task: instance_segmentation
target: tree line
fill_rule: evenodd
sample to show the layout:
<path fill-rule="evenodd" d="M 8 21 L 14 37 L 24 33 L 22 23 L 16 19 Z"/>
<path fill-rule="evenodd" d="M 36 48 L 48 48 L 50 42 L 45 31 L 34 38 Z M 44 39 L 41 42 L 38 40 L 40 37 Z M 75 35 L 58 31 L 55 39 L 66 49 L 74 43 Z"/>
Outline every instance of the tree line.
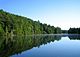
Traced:
<path fill-rule="evenodd" d="M 71 28 L 68 30 L 68 34 L 80 34 L 80 28 Z"/>
<path fill-rule="evenodd" d="M 43 24 L 38 21 L 34 21 L 29 18 L 17 15 L 9 13 L 10 12 L 3 11 L 1 8 L 0 13 L 0 35 L 26 35 L 39 34 L 54 34 L 61 33 L 61 28 L 60 27 L 56 27 L 45 24 Z"/>

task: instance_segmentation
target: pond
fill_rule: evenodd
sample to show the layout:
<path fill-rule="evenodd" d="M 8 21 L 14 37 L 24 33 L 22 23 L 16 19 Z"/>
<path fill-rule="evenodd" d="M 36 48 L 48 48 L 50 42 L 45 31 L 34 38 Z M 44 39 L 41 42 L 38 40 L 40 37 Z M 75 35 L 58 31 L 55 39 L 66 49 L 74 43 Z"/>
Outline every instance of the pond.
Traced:
<path fill-rule="evenodd" d="M 48 35 L 40 35 L 26 36 L 21 36 L 7 37 L 1 37 L 0 40 L 0 57 L 80 57 L 80 35 L 74 34 L 68 34 L 70 35 L 66 34 L 57 34 L 59 35 L 55 34 L 50 34 Z"/>

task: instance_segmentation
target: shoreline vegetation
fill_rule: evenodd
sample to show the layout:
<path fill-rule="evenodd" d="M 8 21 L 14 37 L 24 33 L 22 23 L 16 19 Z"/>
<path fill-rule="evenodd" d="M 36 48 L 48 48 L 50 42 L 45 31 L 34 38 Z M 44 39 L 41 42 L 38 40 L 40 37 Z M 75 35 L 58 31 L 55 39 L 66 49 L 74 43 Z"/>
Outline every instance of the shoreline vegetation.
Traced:
<path fill-rule="evenodd" d="M 7 35 L 5 36 L 10 35 L 8 36 L 15 35 L 27 35 L 40 34 L 60 34 L 61 32 L 61 28 L 60 27 L 56 27 L 45 24 L 43 24 L 38 21 L 34 21 L 29 18 L 17 15 L 13 14 L 12 14 L 1 9 L 0 12 L 0 35 Z"/>
<path fill-rule="evenodd" d="M 80 34 L 80 28 L 71 28 L 68 30 L 68 34 Z"/>
<path fill-rule="evenodd" d="M 0 12 L 0 35 L 8 36 L 19 35 L 32 35 L 45 34 L 63 34 L 61 33 L 66 34 L 80 34 L 80 28 L 71 28 L 68 30 L 61 30 L 61 28 L 60 27 L 56 27 L 48 25 L 44 23 L 45 24 L 41 23 L 38 19 L 38 21 L 33 21 L 32 19 L 25 17 L 13 14 L 5 11 L 1 9 Z"/>

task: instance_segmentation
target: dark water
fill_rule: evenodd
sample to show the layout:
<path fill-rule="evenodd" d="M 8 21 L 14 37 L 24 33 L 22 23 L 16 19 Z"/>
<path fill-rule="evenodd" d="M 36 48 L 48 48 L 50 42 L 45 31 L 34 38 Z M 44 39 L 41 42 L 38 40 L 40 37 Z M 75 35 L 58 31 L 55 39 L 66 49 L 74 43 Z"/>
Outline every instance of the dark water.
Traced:
<path fill-rule="evenodd" d="M 61 35 L 57 34 L 59 35 L 42 35 L 28 36 L 22 36 L 8 37 L 0 37 L 0 57 L 80 57 L 80 35 Z"/>

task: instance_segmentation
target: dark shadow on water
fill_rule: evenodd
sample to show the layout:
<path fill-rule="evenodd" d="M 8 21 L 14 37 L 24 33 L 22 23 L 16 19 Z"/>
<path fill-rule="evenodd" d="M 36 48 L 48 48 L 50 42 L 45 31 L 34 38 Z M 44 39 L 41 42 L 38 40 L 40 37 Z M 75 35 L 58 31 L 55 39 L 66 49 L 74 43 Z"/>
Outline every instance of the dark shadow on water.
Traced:
<path fill-rule="evenodd" d="M 7 37 L 1 36 L 0 39 L 0 57 L 8 57 L 15 54 L 19 54 L 23 52 L 24 51 L 26 51 L 32 49 L 34 47 L 38 47 L 38 48 L 42 45 L 44 45 L 48 43 L 53 42 L 56 40 L 57 41 L 61 40 L 61 37 L 67 37 L 68 36 L 70 40 L 77 40 L 75 39 L 80 40 L 80 35 L 36 35 L 38 36 L 35 35 L 33 36 L 21 36 Z"/>
<path fill-rule="evenodd" d="M 40 36 L 42 35 L 38 36 L 17 36 L 9 38 L 10 37 L 5 38 L 7 37 L 0 37 L 0 41 L 1 39 L 0 44 L 0 57 L 7 57 L 11 55 L 20 53 L 26 50 L 32 49 L 34 47 L 40 47 L 40 45 L 43 45 L 44 43 L 44 45 L 51 42 L 52 41 L 53 43 L 56 39 L 58 41 L 62 38 L 59 36 L 53 36 L 49 35 L 51 36 L 47 35 L 43 36 L 45 35 Z"/>
<path fill-rule="evenodd" d="M 80 35 L 78 34 L 76 35 L 70 35 L 68 36 L 70 40 L 80 40 Z"/>

